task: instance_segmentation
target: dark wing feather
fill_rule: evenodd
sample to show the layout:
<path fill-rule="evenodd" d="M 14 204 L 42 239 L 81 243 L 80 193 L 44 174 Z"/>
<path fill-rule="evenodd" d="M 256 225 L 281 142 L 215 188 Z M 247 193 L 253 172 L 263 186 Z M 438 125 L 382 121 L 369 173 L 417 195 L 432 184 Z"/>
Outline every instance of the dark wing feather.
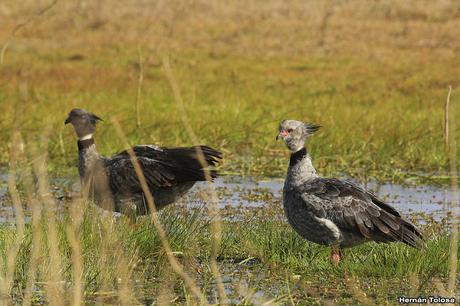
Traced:
<path fill-rule="evenodd" d="M 217 172 L 213 169 L 207 168 L 215 166 L 222 157 L 221 153 L 207 146 L 201 146 L 178 148 L 164 148 L 147 145 L 142 146 L 134 146 L 133 150 L 142 169 L 148 185 L 150 189 L 157 187 L 171 187 L 181 183 L 207 180 L 205 171 L 208 171 L 211 178 L 217 177 Z M 128 151 L 123 151 L 105 160 L 106 167 L 108 174 L 112 191 L 116 192 L 120 191 L 141 192 L 141 187 L 133 166 Z"/>
<path fill-rule="evenodd" d="M 106 167 L 111 189 L 114 193 L 123 193 L 128 192 L 132 194 L 142 192 L 141 185 L 130 158 L 118 158 L 114 160 L 108 160 Z M 175 186 L 174 175 L 169 170 L 162 165 L 152 160 L 138 156 L 138 161 L 142 170 L 149 189 L 161 187 Z"/>
<path fill-rule="evenodd" d="M 307 195 L 313 195 L 323 200 L 321 207 L 317 203 L 315 209 L 318 216 L 325 214 L 332 221 L 341 229 L 355 232 L 360 234 L 364 237 L 380 242 L 396 241 L 400 241 L 417 248 L 423 238 L 421 233 L 413 224 L 406 220 L 393 208 L 387 204 L 381 201 L 373 194 L 364 190 L 350 182 L 335 179 L 315 178 L 304 183 L 301 191 Z"/>

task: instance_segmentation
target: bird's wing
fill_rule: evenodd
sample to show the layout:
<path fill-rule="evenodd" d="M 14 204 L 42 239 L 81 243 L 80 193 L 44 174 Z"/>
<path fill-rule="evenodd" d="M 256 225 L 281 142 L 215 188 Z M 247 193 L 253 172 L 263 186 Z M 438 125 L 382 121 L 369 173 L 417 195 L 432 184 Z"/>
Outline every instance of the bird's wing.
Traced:
<path fill-rule="evenodd" d="M 319 217 L 328 219 L 335 223 L 341 230 L 347 230 L 361 235 L 366 238 L 381 242 L 400 240 L 412 246 L 418 246 L 422 236 L 415 226 L 408 221 L 401 217 L 399 213 L 392 207 L 379 200 L 371 193 L 366 191 L 352 183 L 347 181 L 341 181 L 337 179 L 315 178 L 304 183 L 299 190 L 301 199 L 305 202 L 306 206 L 313 210 L 315 214 Z"/>
<path fill-rule="evenodd" d="M 116 158 L 106 160 L 106 168 L 109 179 L 109 183 L 112 190 L 115 193 L 121 192 L 122 193 L 127 192 L 134 193 L 141 192 L 142 190 L 139 179 L 131 160 L 128 156 L 124 158 L 119 156 Z M 174 174 L 166 167 L 165 167 L 160 163 L 152 159 L 141 157 L 136 157 L 140 165 L 149 189 L 161 187 L 166 187 L 175 186 L 177 183 Z"/>
<path fill-rule="evenodd" d="M 222 154 L 218 151 L 206 146 L 202 146 L 175 148 L 166 148 L 149 145 L 141 145 L 132 148 L 140 164 L 146 178 L 149 187 L 163 187 L 174 186 L 181 183 L 206 180 L 206 171 L 209 175 L 209 178 L 213 179 L 218 176 L 216 170 L 207 168 L 215 166 L 222 157 Z M 106 165 L 110 178 L 111 183 L 114 182 L 112 186 L 116 190 L 123 187 L 128 182 L 132 188 L 139 185 L 137 176 L 132 165 L 130 157 L 127 151 L 123 151 L 106 160 Z"/>
<path fill-rule="evenodd" d="M 187 181 L 199 181 L 206 180 L 205 174 L 205 170 L 209 170 L 209 174 L 211 178 L 217 177 L 217 171 L 207 168 L 216 166 L 219 161 L 222 157 L 222 153 L 214 149 L 207 146 L 178 147 L 173 148 L 146 146 L 137 146 L 132 148 L 136 155 L 157 160 L 159 162 L 170 169 L 176 176 L 177 180 L 186 182 Z"/>

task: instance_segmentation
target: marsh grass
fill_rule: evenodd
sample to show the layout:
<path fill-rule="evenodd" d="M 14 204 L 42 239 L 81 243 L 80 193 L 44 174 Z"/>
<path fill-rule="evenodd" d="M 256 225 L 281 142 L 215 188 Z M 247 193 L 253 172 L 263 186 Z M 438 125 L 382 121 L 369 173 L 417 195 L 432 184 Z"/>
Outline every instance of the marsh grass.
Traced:
<path fill-rule="evenodd" d="M 397 296 L 412 293 L 427 295 L 436 290 L 436 283 L 440 280 L 447 281 L 449 273 L 450 240 L 449 233 L 441 229 L 430 234 L 425 246 L 419 250 L 411 248 L 401 243 L 385 244 L 369 243 L 344 251 L 345 257 L 344 263 L 336 267 L 329 262 L 330 250 L 312 243 L 308 243 L 294 232 L 285 221 L 275 221 L 269 218 L 262 218 L 248 226 L 234 225 L 242 231 L 250 231 L 246 238 L 244 248 L 249 255 L 260 259 L 271 272 L 279 275 L 287 272 L 290 277 L 297 275 L 297 282 L 309 284 L 310 289 L 317 288 L 321 291 L 313 293 L 313 297 L 318 295 L 327 300 L 330 295 L 326 293 L 328 289 L 336 290 L 332 297 L 343 303 L 347 301 L 359 301 L 359 297 L 347 288 L 350 284 L 350 277 L 361 283 L 360 288 L 374 303 L 393 303 L 397 300 Z M 309 293 L 295 292 L 296 300 L 308 297 Z M 234 229 L 235 235 L 240 235 L 239 231 Z"/>
<path fill-rule="evenodd" d="M 373 243 L 366 244 L 349 250 L 345 250 L 346 262 L 338 268 L 329 264 L 329 249 L 307 243 L 300 237 L 290 230 L 289 225 L 284 222 L 275 222 L 267 220 L 264 222 L 260 222 L 253 228 L 250 243 L 259 256 L 273 262 L 284 264 L 299 272 L 304 272 L 308 271 L 313 274 L 320 273 L 325 275 L 331 273 L 336 277 L 346 271 L 350 273 L 366 277 L 384 277 L 389 278 L 408 277 L 411 272 L 420 276 L 424 273 L 434 272 L 438 276 L 442 271 L 444 278 L 447 274 L 447 260 L 449 253 L 447 233 L 439 233 L 429 240 L 425 250 L 417 250 L 398 243 L 386 245 L 381 245 Z"/>
<path fill-rule="evenodd" d="M 23 215 L 30 221 L 0 227 L 0 264 L 2 276 L 3 302 L 17 304 L 52 303 L 92 303 L 132 305 L 152 302 L 186 304 L 220 303 L 222 297 L 218 289 L 215 270 L 219 268 L 219 275 L 227 278 L 226 282 L 221 282 L 229 302 L 236 304 L 293 304 L 303 301 L 341 303 L 392 303 L 400 293 L 430 294 L 448 279 L 450 250 L 449 227 L 447 222 L 429 223 L 423 229 L 428 238 L 424 247 L 420 251 L 399 243 L 387 244 L 369 243 L 346 251 L 343 263 L 336 267 L 329 263 L 329 249 L 307 242 L 296 234 L 282 217 L 280 207 L 268 206 L 258 211 L 240 215 L 235 220 L 220 220 L 221 236 L 217 251 L 213 234 L 211 208 L 205 204 L 190 210 L 185 204 L 168 207 L 160 212 L 155 225 L 149 217 L 139 218 L 135 224 L 125 216 L 115 216 L 78 197 L 67 203 L 64 211 L 58 209 L 52 194 L 43 192 L 45 187 L 49 189 L 45 172 L 46 155 L 32 149 L 32 165 L 17 171 L 11 169 L 18 182 L 15 191 L 21 200 L 28 197 L 32 204 Z M 171 255 L 182 270 L 180 274 L 171 264 Z M 196 288 L 187 283 L 181 273 L 186 273 Z M 206 298 L 205 302 L 192 290 L 198 290 Z M 18 231 L 17 224 L 23 224 L 23 231 Z M 164 234 L 158 234 L 158 223 Z M 243 274 L 236 278 L 234 270 Z M 165 239 L 169 245 L 165 249 Z"/>
<path fill-rule="evenodd" d="M 103 213 L 78 195 L 59 204 L 50 192 L 49 177 L 74 175 L 75 151 L 74 136 L 61 124 L 70 107 L 84 107 L 110 120 L 99 126 L 96 140 L 102 153 L 108 155 L 133 143 L 158 143 L 169 146 L 202 143 L 224 150 L 225 160 L 220 170 L 228 174 L 284 176 L 287 152 L 273 140 L 279 120 L 289 117 L 316 122 L 325 127 L 308 146 L 319 171 L 324 174 L 348 174 L 360 179 L 374 178 L 392 180 L 419 178 L 443 182 L 450 178 L 455 188 L 457 151 L 451 149 L 459 137 L 454 124 L 449 124 L 450 151 L 443 148 L 443 123 L 445 89 L 452 84 L 451 106 L 458 102 L 456 73 L 460 68 L 457 51 L 459 30 L 456 22 L 460 6 L 454 1 L 431 3 L 385 1 L 329 2 L 331 6 L 315 2 L 269 0 L 263 5 L 257 2 L 160 1 L 155 5 L 139 2 L 130 6 L 115 1 L 81 2 L 6 1 L 0 4 L 2 55 L 0 74 L 0 141 L 11 145 L 0 147 L 0 162 L 9 164 L 8 189 L 17 222 L 0 226 L 0 299 L 6 304 L 147 304 L 155 302 L 161 305 L 221 303 L 228 301 L 238 305 L 315 303 L 330 304 L 394 304 L 398 295 L 427 295 L 453 289 L 458 281 L 458 241 L 445 223 L 425 225 L 423 229 L 428 238 L 424 249 L 416 250 L 397 243 L 388 245 L 370 243 L 348 250 L 342 266 L 330 266 L 328 249 L 309 243 L 297 236 L 273 206 L 261 213 L 237 216 L 236 221 L 221 220 L 213 204 L 216 194 L 212 187 L 206 203 L 211 206 L 190 210 L 178 205 L 139 219 L 134 227 L 126 218 Z M 460 117 L 458 108 L 450 110 L 451 119 Z M 235 277 L 235 269 L 243 274 Z"/>
<path fill-rule="evenodd" d="M 81 279 L 84 299 L 100 296 L 107 292 L 114 296 L 122 293 L 123 277 L 121 273 L 124 264 L 128 264 L 130 274 L 128 284 L 131 289 L 134 285 L 150 286 L 155 287 L 156 278 L 162 275 L 172 273 L 168 267 L 168 262 L 159 238 L 153 225 L 147 220 L 141 220 L 134 229 L 128 220 L 124 217 L 116 218 L 109 216 L 101 217 L 101 212 L 91 206 L 85 213 L 78 229 L 78 237 L 81 248 L 81 256 L 82 272 Z M 71 221 L 69 216 L 65 216 L 60 220 L 56 220 L 58 240 L 59 258 L 62 262 L 62 269 L 53 272 L 53 260 L 48 255 L 50 251 L 49 231 L 46 226 L 49 220 L 41 219 L 39 227 L 42 239 L 37 241 L 33 241 L 33 224 L 26 224 L 24 237 L 19 243 L 19 249 L 14 261 L 14 274 L 11 281 L 10 293 L 14 303 L 28 303 L 24 300 L 26 283 L 32 281 L 34 287 L 43 289 L 51 283 L 47 281 L 51 276 L 60 278 L 55 281 L 63 283 L 63 290 L 56 296 L 45 300 L 56 302 L 60 301 L 71 302 L 68 296 L 72 294 L 73 275 L 72 271 L 74 251 L 66 229 Z M 183 214 L 175 210 L 167 209 L 161 216 L 161 221 L 164 226 L 174 251 L 184 261 L 189 261 L 200 254 L 197 243 L 197 237 L 209 224 L 197 221 L 198 210 L 191 214 Z M 17 233 L 14 227 L 2 225 L 0 238 L 2 266 L 7 262 L 8 257 L 6 252 L 17 242 Z M 33 253 L 33 244 L 39 244 L 39 249 L 35 263 L 37 267 L 33 276 L 27 273 L 31 268 Z M 39 299 L 40 290 L 34 290 L 32 299 Z"/>
<path fill-rule="evenodd" d="M 75 147 L 71 131 L 63 126 L 63 119 L 71 107 L 84 107 L 107 119 L 116 114 L 129 140 L 135 143 L 155 143 L 173 146 L 192 142 L 188 130 L 182 128 L 184 111 L 200 141 L 222 149 L 227 156 L 221 170 L 230 174 L 277 176 L 283 175 L 287 151 L 273 140 L 280 119 L 292 118 L 315 122 L 324 127 L 312 141 L 309 148 L 318 169 L 325 174 L 348 174 L 361 179 L 374 178 L 397 181 L 417 177 L 423 180 L 448 182 L 448 158 L 443 146 L 443 125 L 445 90 L 450 84 L 455 92 L 459 81 L 455 78 L 460 67 L 456 52 L 459 30 L 455 22 L 459 8 L 456 0 L 426 5 L 410 0 L 410 7 L 395 1 L 342 3 L 333 1 L 327 3 L 271 0 L 262 5 L 255 2 L 249 5 L 237 2 L 216 5 L 207 1 L 159 1 L 156 5 L 139 2 L 123 5 L 114 1 L 100 1 L 96 4 L 76 4 L 69 1 L 60 1 L 42 16 L 21 29 L 9 43 L 0 72 L 0 141 L 7 143 L 14 125 L 19 125 L 27 138 L 39 135 L 45 121 L 53 126 L 49 146 L 50 168 L 54 174 L 69 174 L 73 168 Z M 0 30 L 0 42 L 7 40 L 15 26 L 50 5 L 42 1 L 5 1 L 0 10 L 3 25 Z M 100 124 L 96 138 L 102 153 L 111 154 L 123 147 L 110 124 Z M 169 57 L 184 102 L 183 111 L 178 106 L 162 61 L 165 56 Z M 0 147 L 0 163 L 8 162 L 7 148 Z M 453 95 L 451 104 L 457 103 L 459 95 Z M 460 118 L 458 107 L 451 115 Z M 142 49 L 142 59 L 140 64 L 138 49 Z"/>

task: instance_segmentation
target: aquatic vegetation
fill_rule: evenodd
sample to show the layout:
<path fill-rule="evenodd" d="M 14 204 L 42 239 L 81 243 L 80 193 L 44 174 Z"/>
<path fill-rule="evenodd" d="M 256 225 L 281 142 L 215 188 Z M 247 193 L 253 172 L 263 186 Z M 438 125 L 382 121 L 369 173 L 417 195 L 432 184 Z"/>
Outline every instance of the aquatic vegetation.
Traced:
<path fill-rule="evenodd" d="M 130 5 L 115 1 L 27 1 L 4 0 L 0 5 L 0 143 L 0 218 L 0 302 L 7 304 L 152 304 L 275 304 L 395 304 L 398 295 L 448 294 L 459 283 L 458 240 L 453 239 L 456 219 L 448 205 L 455 203 L 456 165 L 460 152 L 452 149 L 460 139 L 452 120 L 446 141 L 445 99 L 451 85 L 450 118 L 460 118 L 458 103 L 459 35 L 457 1 L 430 2 L 370 1 L 337 2 L 268 0 L 264 2 L 165 1 L 154 4 L 137 0 Z M 385 197 L 420 226 L 429 240 L 420 252 L 397 243 L 386 245 L 371 243 L 346 251 L 342 266 L 330 266 L 328 249 L 305 242 L 288 225 L 281 210 L 280 181 L 262 180 L 268 177 L 284 177 L 288 157 L 284 147 L 274 141 L 279 121 L 285 118 L 305 120 L 323 125 L 312 146 L 315 167 L 323 176 L 351 176 Z M 158 214 L 166 237 L 162 237 L 150 218 L 140 218 L 134 225 L 126 217 L 103 213 L 78 195 L 76 143 L 71 131 L 63 126 L 63 119 L 74 106 L 90 109 L 105 118 L 96 137 L 99 151 L 108 156 L 129 144 L 151 143 L 169 146 L 193 145 L 197 140 L 224 151 L 224 163 L 219 170 L 228 176 L 209 190 L 198 190 L 189 199 Z M 375 184 L 373 180 L 389 182 L 451 184 L 452 192 L 432 187 L 408 191 L 399 185 Z M 254 176 L 260 183 L 254 188 L 246 188 L 239 177 Z M 127 139 L 120 137 L 113 122 L 120 122 Z M 218 211 L 211 205 L 216 195 Z"/>
<path fill-rule="evenodd" d="M 120 121 L 131 143 L 153 143 L 169 146 L 180 146 L 193 144 L 182 120 L 183 113 L 176 101 L 161 60 L 167 56 L 183 98 L 183 109 L 193 130 L 202 142 L 225 151 L 225 163 L 221 169 L 230 174 L 282 177 L 287 154 L 281 145 L 273 140 L 280 119 L 289 118 L 315 122 L 324 127 L 317 136 L 312 151 L 316 168 L 326 175 L 345 173 L 361 179 L 374 178 L 396 181 L 415 178 L 447 182 L 447 158 L 443 141 L 444 104 L 449 84 L 453 86 L 452 107 L 458 96 L 455 91 L 460 63 L 453 50 L 458 47 L 459 30 L 453 21 L 458 4 L 451 2 L 427 6 L 411 1 L 410 10 L 396 1 L 372 4 L 362 1 L 327 7 L 315 2 L 308 3 L 271 0 L 263 9 L 234 2 L 217 7 L 207 2 L 167 5 L 151 8 L 140 2 L 130 7 L 117 3 L 78 5 L 62 1 L 42 20 L 22 29 L 6 49 L 0 75 L 0 142 L 8 143 L 13 129 L 20 129 L 30 141 L 49 130 L 50 169 L 56 174 L 74 174 L 75 142 L 71 131 L 63 127 L 62 119 L 74 106 L 90 109 L 103 118 L 96 141 L 102 154 L 111 155 L 122 146 L 109 119 L 112 115 Z M 38 11 L 42 6 L 33 1 L 17 2 L 8 0 L 4 4 L 12 14 L 3 16 L 0 37 L 7 37 L 17 23 L 16 14 L 21 14 L 21 8 Z M 7 146 L 0 146 L 0 163 L 8 163 Z M 143 26 L 153 21 L 144 15 L 145 10 L 153 13 L 155 21 L 146 32 Z M 141 100 L 138 104 L 138 79 L 142 71 Z M 460 108 L 452 108 L 451 116 L 460 118 Z M 324 32 L 320 30 L 323 15 L 327 20 Z M 187 10 L 188 18 L 179 18 Z"/>
<path fill-rule="evenodd" d="M 426 216 L 418 221 L 429 240 L 422 250 L 413 249 L 399 243 L 387 245 L 372 243 L 346 250 L 342 265 L 334 266 L 329 263 L 329 249 L 305 241 L 292 230 L 285 219 L 279 200 L 280 183 L 269 184 L 271 192 L 267 199 L 267 187 L 242 183 L 235 194 L 233 188 L 219 194 L 219 204 L 222 208 L 222 237 L 218 253 L 218 264 L 228 298 L 235 303 L 256 303 L 274 299 L 279 302 L 328 300 L 344 303 L 360 301 L 347 287 L 356 286 L 376 303 L 392 303 L 398 295 L 410 292 L 429 294 L 436 290 L 438 281 L 445 281 L 448 275 L 449 241 L 449 224 L 447 215 Z M 130 302 L 142 302 L 165 299 L 178 303 L 197 302 L 194 296 L 170 267 L 158 233 L 148 217 L 140 217 L 134 225 L 129 218 L 104 212 L 91 203 L 83 203 L 76 199 L 61 203 L 71 209 L 55 216 L 60 269 L 53 271 L 52 266 L 56 264 L 50 254 L 49 220 L 43 215 L 37 224 L 26 222 L 23 238 L 19 241 L 15 226 L 0 226 L 1 267 L 8 265 L 8 251 L 19 242 L 18 253 L 15 257 L 10 293 L 14 301 L 19 302 L 27 297 L 27 289 L 37 302 L 49 300 L 50 280 L 54 278 L 60 279 L 57 300 L 71 302 L 75 295 L 75 237 L 78 241 L 80 258 L 82 300 L 117 304 L 122 300 L 121 294 L 128 291 Z M 216 302 L 216 283 L 209 262 L 212 243 L 207 203 L 202 200 L 206 187 L 202 186 L 182 202 L 160 212 L 160 219 L 174 254 L 186 271 L 198 284 L 210 303 Z M 34 250 L 33 236 L 34 226 L 40 230 L 39 251 Z M 234 178 L 217 184 L 226 190 L 226 181 L 237 183 Z M 36 268 L 30 285 L 32 263 Z M 75 216 L 71 206 L 79 211 Z"/>

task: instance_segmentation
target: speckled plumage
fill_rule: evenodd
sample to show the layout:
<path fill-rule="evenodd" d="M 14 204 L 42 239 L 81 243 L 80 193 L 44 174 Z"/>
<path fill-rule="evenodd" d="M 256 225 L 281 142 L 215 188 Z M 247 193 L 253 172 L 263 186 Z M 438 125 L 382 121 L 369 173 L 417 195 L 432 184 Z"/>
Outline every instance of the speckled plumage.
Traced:
<path fill-rule="evenodd" d="M 279 137 L 285 139 L 291 137 L 288 141 L 293 149 L 302 148 L 291 153 L 291 158 L 283 191 L 283 205 L 287 219 L 296 232 L 306 239 L 319 244 L 342 247 L 350 247 L 371 240 L 379 242 L 401 241 L 411 246 L 418 247 L 423 238 L 419 230 L 411 223 L 403 218 L 395 209 L 381 201 L 373 194 L 350 182 L 331 178 L 322 178 L 318 176 L 312 164 L 311 159 L 304 146 L 306 140 L 312 133 L 305 133 L 307 125 L 298 121 L 291 120 L 281 123 Z M 293 136 L 291 132 L 300 127 L 303 131 Z"/>
<path fill-rule="evenodd" d="M 97 204 L 105 209 L 119 212 L 130 215 L 141 215 L 149 213 L 144 194 L 129 155 L 127 151 L 121 152 L 109 158 L 101 156 L 97 151 L 92 135 L 95 130 L 95 120 L 91 120 L 93 115 L 81 109 L 72 110 L 66 123 L 72 123 L 80 140 L 78 142 L 78 168 L 82 183 L 83 191 Z M 217 171 L 208 168 L 215 166 L 222 157 L 220 152 L 209 147 L 203 146 L 168 148 L 149 145 L 140 145 L 132 148 L 143 171 L 149 189 L 153 196 L 156 208 L 160 209 L 175 202 L 189 191 L 197 181 L 206 181 L 206 171 L 211 179 L 217 177 Z M 80 132 L 80 128 L 84 129 L 85 133 Z M 200 161 L 201 156 L 204 160 Z"/>

